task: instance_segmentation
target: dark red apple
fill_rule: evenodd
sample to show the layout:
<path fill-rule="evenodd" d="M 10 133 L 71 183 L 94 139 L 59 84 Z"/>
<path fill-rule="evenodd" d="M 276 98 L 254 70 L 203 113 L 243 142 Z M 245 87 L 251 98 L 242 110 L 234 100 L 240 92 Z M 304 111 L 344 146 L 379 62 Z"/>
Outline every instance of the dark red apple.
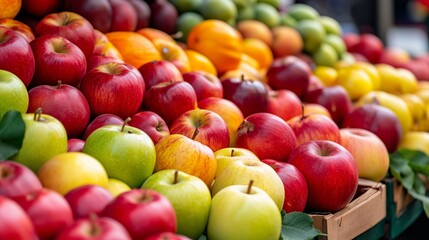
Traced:
<path fill-rule="evenodd" d="M 104 215 L 114 219 L 121 223 L 128 231 L 133 239 L 145 239 L 150 236 L 163 232 L 177 232 L 177 220 L 175 211 L 169 200 L 162 194 L 150 189 L 134 189 L 125 192 L 119 195 L 109 204 L 104 208 Z"/>
<path fill-rule="evenodd" d="M 28 86 L 32 80 L 35 70 L 35 61 L 32 49 L 26 39 L 20 35 L 20 34 L 9 28 L 4 26 L 0 26 L 0 69 L 8 71 L 13 73 L 20 78 L 24 85 Z"/>
<path fill-rule="evenodd" d="M 261 159 L 261 161 L 270 166 L 274 169 L 282 181 L 284 186 L 285 192 L 285 197 L 283 206 L 283 210 L 287 213 L 294 212 L 304 212 L 308 197 L 308 186 L 305 178 L 299 170 L 295 166 L 291 164 L 286 162 L 282 162 L 271 159 Z"/>
<path fill-rule="evenodd" d="M 82 152 L 85 142 L 84 140 L 77 138 L 71 138 L 66 142 L 68 142 L 67 147 L 67 152 Z"/>
<path fill-rule="evenodd" d="M 138 0 L 128 0 L 133 6 L 137 13 L 137 24 L 135 29 L 138 30 L 149 27 L 150 23 L 151 10 L 149 6 L 146 1 Z"/>
<path fill-rule="evenodd" d="M 358 185 L 358 171 L 356 163 L 351 153 L 339 144 L 328 140 L 314 140 L 302 144 L 292 151 L 288 158 L 287 163 L 294 165 L 302 174 L 305 178 L 308 186 L 308 197 L 305 210 L 308 212 L 329 212 L 333 213 L 344 208 L 353 198 L 356 192 Z"/>
<path fill-rule="evenodd" d="M 302 115 L 302 103 L 298 96 L 294 92 L 284 89 L 279 90 L 270 90 L 268 94 L 268 104 L 266 110 L 266 112 L 274 114 L 286 121 L 293 117 Z"/>
<path fill-rule="evenodd" d="M 280 161 L 285 161 L 290 153 L 297 145 L 295 134 L 287 123 L 279 117 L 270 113 L 255 113 L 245 118 L 244 120 L 238 128 L 237 133 L 237 137 L 235 147 L 248 149 L 257 155 L 259 159 L 266 159 L 268 158 Z"/>
<path fill-rule="evenodd" d="M 26 239 L 33 240 L 38 239 L 33 225 L 30 218 L 26 213 L 16 202 L 9 198 L 4 196 L 0 196 L 0 239 Z"/>
<path fill-rule="evenodd" d="M 33 16 L 37 17 L 41 17 L 41 18 L 51 13 L 57 12 L 60 8 L 61 6 L 61 0 L 22 0 L 22 4 L 21 9 L 25 11 L 27 13 Z"/>
<path fill-rule="evenodd" d="M 177 28 L 178 11 L 172 3 L 166 0 L 154 0 L 149 2 L 150 10 L 151 8 L 150 25 L 153 28 L 158 29 L 168 34 L 172 34 L 176 32 Z"/>
<path fill-rule="evenodd" d="M 106 125 L 122 125 L 124 124 L 124 120 L 116 115 L 112 114 L 101 114 L 93 119 L 87 126 L 83 134 L 82 139 L 82 140 L 86 140 L 89 135 L 94 131 L 99 128 Z"/>
<path fill-rule="evenodd" d="M 153 86 L 157 84 L 162 82 L 179 81 L 183 81 L 182 75 L 178 68 L 172 63 L 168 61 L 164 60 L 155 60 L 144 64 L 138 68 L 138 69 L 142 76 L 145 82 L 146 86 L 146 90 L 149 90 Z"/>
<path fill-rule="evenodd" d="M 109 0 L 96 0 L 98 1 L 90 0 L 63 0 L 63 7 L 65 11 L 74 12 L 82 16 L 88 20 L 92 25 L 96 29 L 104 33 L 109 32 L 111 27 L 112 17 L 112 7 Z"/>
<path fill-rule="evenodd" d="M 111 23 L 110 32 L 117 31 L 134 31 L 136 30 L 137 22 L 137 14 L 136 10 L 132 4 L 127 0 L 109 0 L 110 3 L 112 8 L 112 16 Z"/>
<path fill-rule="evenodd" d="M 27 167 L 17 162 L 9 160 L 0 161 L 0 196 L 13 197 L 24 195 L 31 192 L 37 191 L 42 189 L 41 183 L 36 174 Z"/>
<path fill-rule="evenodd" d="M 223 98 L 223 89 L 221 81 L 218 77 L 214 75 L 204 71 L 193 71 L 182 74 L 183 80 L 191 84 L 195 91 L 196 92 L 198 101 L 199 101 L 205 98 L 212 97 L 216 97 Z"/>
<path fill-rule="evenodd" d="M 90 107 L 92 116 L 97 116 L 106 113 L 114 114 L 124 119 L 133 115 L 139 111 L 142 102 L 145 90 L 145 83 L 142 77 L 136 68 L 128 64 L 112 62 L 98 66 L 85 74 L 81 82 L 80 89 L 87 99 Z"/>
<path fill-rule="evenodd" d="M 129 125 L 140 129 L 149 135 L 149 136 L 155 144 L 163 138 L 169 135 L 170 131 L 168 126 L 164 120 L 156 113 L 151 111 L 141 111 L 132 116 L 131 120 L 128 123 Z"/>

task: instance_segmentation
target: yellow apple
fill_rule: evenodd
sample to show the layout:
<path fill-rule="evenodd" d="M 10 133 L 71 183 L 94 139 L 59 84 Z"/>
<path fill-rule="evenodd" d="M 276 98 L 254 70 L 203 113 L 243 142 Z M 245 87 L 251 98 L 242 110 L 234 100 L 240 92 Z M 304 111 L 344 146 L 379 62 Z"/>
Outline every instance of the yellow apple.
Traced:
<path fill-rule="evenodd" d="M 413 119 L 413 125 L 419 122 L 425 118 L 426 116 L 426 108 L 425 104 L 421 98 L 414 94 L 409 93 L 398 95 L 405 101 L 412 115 Z"/>
<path fill-rule="evenodd" d="M 380 90 L 390 93 L 395 94 L 412 93 L 418 90 L 418 82 L 416 78 L 412 73 L 412 72 L 406 69 L 400 68 L 397 69 L 389 65 L 385 64 L 376 64 L 376 68 L 380 76 Z"/>
<path fill-rule="evenodd" d="M 258 161 L 260 161 L 260 159 L 251 151 L 247 149 L 243 148 L 231 147 L 227 147 L 229 148 L 223 148 L 218 150 L 214 152 L 217 163 L 217 167 L 216 176 L 220 175 L 224 169 L 228 167 L 231 163 L 238 160 L 247 159 Z"/>
<path fill-rule="evenodd" d="M 373 82 L 371 78 L 366 71 L 358 68 L 352 67 L 343 67 L 338 70 L 337 84 L 343 86 L 352 100 L 356 100 L 363 96 L 374 89 Z"/>
<path fill-rule="evenodd" d="M 429 156 L 429 132 L 423 131 L 408 131 L 403 137 L 399 145 L 398 149 L 404 149 L 419 150 L 423 152 L 427 155 Z"/>
<path fill-rule="evenodd" d="M 110 179 L 109 177 L 108 182 L 106 189 L 115 197 L 119 195 L 124 192 L 131 190 L 131 188 L 125 183 L 124 182 L 117 179 L 111 178 Z"/>
<path fill-rule="evenodd" d="M 318 66 L 313 70 L 313 74 L 318 77 L 325 87 L 326 86 L 331 86 L 335 85 L 337 80 L 338 74 L 336 69 L 332 67 L 324 66 Z"/>
<path fill-rule="evenodd" d="M 357 62 L 352 65 L 355 67 L 364 70 L 370 77 L 372 81 L 373 85 L 373 89 L 376 90 L 380 89 L 380 76 L 376 68 L 373 64 L 366 62 Z"/>

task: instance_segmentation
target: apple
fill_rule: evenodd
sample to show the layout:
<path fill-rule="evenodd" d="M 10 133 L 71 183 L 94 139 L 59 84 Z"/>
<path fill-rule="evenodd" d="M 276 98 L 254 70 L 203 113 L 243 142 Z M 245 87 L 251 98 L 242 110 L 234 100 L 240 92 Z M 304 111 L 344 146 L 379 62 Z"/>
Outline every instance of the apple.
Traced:
<path fill-rule="evenodd" d="M 175 169 L 200 178 L 205 182 L 207 186 L 211 185 L 215 177 L 217 164 L 213 151 L 207 146 L 193 139 L 187 137 L 181 134 L 172 134 L 162 139 L 155 145 L 156 149 L 156 157 L 155 172 L 157 172 L 166 169 Z"/>
<path fill-rule="evenodd" d="M 199 70 L 197 71 L 193 71 L 182 74 L 183 80 L 191 84 L 195 91 L 197 96 L 197 100 L 200 101 L 205 98 L 212 97 L 216 97 L 223 98 L 223 89 L 221 81 L 218 77 L 210 73 Z"/>
<path fill-rule="evenodd" d="M 145 132 L 150 137 L 154 144 L 158 142 L 163 138 L 169 135 L 170 131 L 168 126 L 164 120 L 156 113 L 151 111 L 140 111 L 132 116 L 131 120 L 128 123 L 129 125 L 137 128 Z"/>
<path fill-rule="evenodd" d="M 344 87 L 337 85 L 333 86 L 328 86 L 309 91 L 303 96 L 303 101 L 307 103 L 316 103 L 321 105 L 325 107 L 329 112 L 332 119 L 340 127 L 344 118 L 352 109 L 353 105 L 352 101 Z"/>
<path fill-rule="evenodd" d="M 22 1 L 21 0 L 15 1 L 17 0 L 12 1 L 8 0 L 2 0 L 0 3 L 3 7 L 4 6 L 0 11 L 0 19 L 4 19 L 13 18 L 20 12 L 20 9 L 22 5 Z"/>
<path fill-rule="evenodd" d="M 63 84 L 60 80 L 56 86 L 44 85 L 40 85 L 33 88 L 28 91 L 29 100 L 28 113 L 35 112 L 37 108 L 41 107 L 43 109 L 44 113 L 52 116 L 59 120 L 63 125 L 67 133 L 68 138 L 73 138 L 80 137 L 89 122 L 91 113 L 88 102 L 85 97 L 79 89 L 73 86 L 67 84 Z"/>
<path fill-rule="evenodd" d="M 111 27 L 112 19 L 112 7 L 109 0 L 100 0 L 96 1 L 88 0 L 63 0 L 63 9 L 66 11 L 74 12 L 82 16 L 88 20 L 92 25 L 96 29 L 104 33 L 110 31 Z"/>
<path fill-rule="evenodd" d="M 125 227 L 133 239 L 145 239 L 150 236 L 158 233 L 167 231 L 176 232 L 177 228 L 177 220 L 175 211 L 171 203 L 164 195 L 151 189 L 134 189 L 123 193 L 118 196 L 110 203 L 105 207 L 103 215 L 115 219 Z"/>
<path fill-rule="evenodd" d="M 215 112 L 220 115 L 226 124 L 229 132 L 230 138 L 229 146 L 231 147 L 235 145 L 236 139 L 236 134 L 238 127 L 244 119 L 244 117 L 240 109 L 231 101 L 223 98 L 213 97 L 208 97 L 198 102 L 198 107 L 201 109 L 206 109 Z"/>
<path fill-rule="evenodd" d="M 189 238 L 183 235 L 171 232 L 163 232 L 151 236 L 145 239 L 148 240 L 184 240 L 191 240 L 191 238 Z"/>
<path fill-rule="evenodd" d="M 111 218 L 105 217 L 90 217 L 92 218 L 79 219 L 75 221 L 71 224 L 58 233 L 55 239 L 58 240 L 64 240 L 77 239 L 82 240 L 105 239 L 112 239 L 131 240 L 131 237 L 125 228 L 117 221 Z"/>
<path fill-rule="evenodd" d="M 110 32 L 119 31 L 134 31 L 136 30 L 137 22 L 137 12 L 133 5 L 129 1 L 125 0 L 109 0 L 110 4 L 112 8 L 112 14 Z"/>
<path fill-rule="evenodd" d="M 0 26 L 0 68 L 1 70 L 10 72 L 14 74 L 23 82 L 25 86 L 28 86 L 32 80 L 35 72 L 35 60 L 34 56 L 33 51 L 26 39 L 20 35 L 20 34 L 9 28 L 4 26 Z M 26 66 L 25 68 L 21 66 Z"/>
<path fill-rule="evenodd" d="M 359 43 L 360 39 L 360 35 L 356 33 L 351 32 L 347 32 L 342 35 L 343 40 L 346 46 L 348 52 L 350 52 L 351 49 L 355 48 L 355 46 Z"/>
<path fill-rule="evenodd" d="M 383 141 L 376 135 L 368 130 L 361 128 L 340 128 L 341 139 L 340 144 L 348 150 L 353 156 L 357 164 L 359 177 L 377 182 L 383 180 L 389 169 L 389 153 Z"/>
<path fill-rule="evenodd" d="M 313 54 L 320 48 L 326 38 L 326 31 L 323 26 L 321 22 L 321 21 L 314 19 L 303 19 L 299 21 L 298 21 L 295 27 L 303 38 L 304 46 L 304 51 Z"/>
<path fill-rule="evenodd" d="M 122 55 L 119 51 L 107 37 L 105 34 L 100 31 L 96 29 L 94 29 L 94 36 L 96 41 L 95 43 L 94 50 L 92 55 L 99 55 L 111 57 L 124 61 Z"/>
<path fill-rule="evenodd" d="M 148 110 L 156 113 L 164 119 L 169 127 L 173 121 L 185 112 L 189 110 L 196 109 L 198 103 L 196 94 L 192 86 L 188 82 L 182 81 L 171 81 L 167 82 L 159 83 L 153 86 L 146 91 L 145 96 L 143 100 L 143 107 Z"/>
<path fill-rule="evenodd" d="M 226 124 L 224 120 L 217 113 L 210 110 L 202 109 L 194 109 L 186 112 L 182 114 L 172 122 L 169 129 L 171 134 L 181 134 L 193 139 L 206 145 L 214 151 L 216 151 L 222 148 L 228 147 L 230 142 L 230 137 L 228 129 Z"/>
<path fill-rule="evenodd" d="M 10 110 L 18 111 L 22 113 L 26 113 L 28 108 L 29 100 L 28 93 L 26 87 L 22 81 L 14 74 L 8 71 L 0 69 L 0 99 L 3 99 L 0 103 L 0 120 L 4 114 Z"/>
<path fill-rule="evenodd" d="M 170 2 L 166 0 L 154 0 L 149 2 L 151 13 L 150 20 L 150 24 L 153 28 L 158 29 L 169 34 L 175 33 L 176 29 L 176 25 L 178 16 L 178 12 L 174 5 Z"/>
<path fill-rule="evenodd" d="M 304 101 L 302 105 L 303 109 L 303 115 L 308 115 L 313 113 L 317 113 L 322 114 L 332 119 L 332 117 L 329 111 L 323 105 L 315 103 L 305 103 Z"/>
<path fill-rule="evenodd" d="M 103 114 L 99 115 L 92 120 L 87 126 L 83 134 L 82 139 L 82 140 L 86 140 L 89 135 L 94 131 L 99 128 L 106 125 L 123 125 L 124 121 L 123 119 L 113 114 L 105 113 L 107 114 Z"/>
<path fill-rule="evenodd" d="M 248 160 L 260 161 L 260 160 L 253 152 L 249 150 L 244 148 L 232 147 L 226 147 L 228 148 L 223 148 L 218 150 L 214 152 L 217 164 L 216 172 L 216 176 L 218 176 L 222 173 L 225 168 L 229 166 L 232 162 L 236 161 L 250 159 Z"/>
<path fill-rule="evenodd" d="M 188 174 L 184 172 L 172 169 L 167 169 L 155 173 L 146 180 L 142 186 L 143 189 L 152 189 L 164 195 L 171 203 L 174 208 L 177 218 L 177 233 L 184 235 L 192 239 L 197 239 L 204 231 L 206 227 L 208 219 L 211 202 L 211 194 L 209 189 L 205 183 L 199 178 Z"/>
<path fill-rule="evenodd" d="M 41 183 L 37 177 L 38 176 L 27 167 L 19 163 L 9 160 L 5 160 L 0 162 L 0 195 L 7 197 L 14 197 L 37 191 L 43 188 L 42 187 Z"/>
<path fill-rule="evenodd" d="M 229 186 L 223 189 L 213 197 L 207 227 L 207 235 L 209 239 L 277 239 L 280 237 L 281 225 L 281 217 L 280 212 L 275 203 L 265 191 L 258 187 L 252 185 L 254 181 L 250 181 L 249 185 L 235 185 Z"/>
<path fill-rule="evenodd" d="M 224 79 L 221 82 L 223 87 L 224 93 L 224 98 L 229 100 L 236 104 L 241 111 L 244 117 L 246 117 L 254 113 L 261 112 L 265 111 L 267 107 L 268 103 L 268 90 L 264 83 L 260 81 L 247 79 L 243 75 L 240 79 L 235 77 Z"/>
<path fill-rule="evenodd" d="M 276 115 L 286 121 L 293 117 L 302 115 L 302 103 L 299 97 L 293 92 L 289 90 L 285 89 L 281 89 L 279 90 L 270 90 L 268 94 L 268 104 L 266 110 L 266 112 Z"/>
<path fill-rule="evenodd" d="M 357 190 L 358 184 L 358 169 L 355 160 L 349 151 L 338 143 L 327 140 L 314 140 L 302 144 L 292 151 L 288 158 L 287 163 L 294 165 L 305 177 L 308 187 L 308 198 L 306 206 L 306 211 L 321 212 L 335 212 L 343 208 L 351 201 Z"/>
<path fill-rule="evenodd" d="M 106 171 L 98 160 L 85 153 L 79 152 L 66 152 L 68 153 L 57 154 L 42 165 L 37 174 L 43 186 L 46 188 L 54 190 L 63 195 L 64 195 L 73 189 L 84 185 L 91 184 L 99 185 L 103 187 L 107 187 L 108 177 Z"/>
<path fill-rule="evenodd" d="M 248 149 L 257 155 L 259 159 L 271 158 L 280 161 L 285 161 L 290 153 L 297 145 L 297 140 L 293 131 L 286 121 L 276 115 L 269 113 L 255 113 L 245 118 L 244 120 L 238 128 L 237 133 L 236 147 Z"/>
<path fill-rule="evenodd" d="M 379 55 L 378 63 L 388 64 L 396 68 L 396 67 L 400 67 L 405 63 L 406 63 L 412 60 L 408 52 L 404 49 L 395 47 L 390 47 L 392 48 L 386 48 L 382 50 L 380 57 Z"/>
<path fill-rule="evenodd" d="M 42 240 L 45 239 L 52 239 L 65 227 L 73 222 L 73 216 L 71 208 L 63 196 L 55 191 L 44 188 L 43 189 L 13 198 L 25 211 L 31 219 L 38 237 Z"/>
<path fill-rule="evenodd" d="M 427 155 L 429 156 L 429 132 L 421 131 L 408 131 L 403 137 L 398 147 L 398 149 L 408 149 L 421 151 Z"/>
<path fill-rule="evenodd" d="M 22 0 L 22 10 L 23 10 L 30 15 L 33 16 L 37 17 L 42 18 L 47 15 L 58 11 L 59 10 L 61 5 L 61 1 L 59 0 L 46 0 L 42 1 L 38 0 Z"/>
<path fill-rule="evenodd" d="M 35 73 L 30 85 L 35 86 L 45 84 L 50 85 L 54 85 L 58 83 L 58 80 L 61 80 L 63 84 L 68 84 L 73 86 L 77 86 L 86 72 L 87 63 L 86 58 L 81 49 L 66 38 L 59 35 L 44 35 L 34 39 L 30 43 L 35 59 Z"/>
<path fill-rule="evenodd" d="M 124 63 L 124 61 L 118 58 L 110 56 L 104 55 L 93 55 L 87 59 L 87 72 L 94 68 L 95 68 L 101 65 L 113 62 L 122 63 Z"/>
<path fill-rule="evenodd" d="M 268 69 L 266 73 L 266 79 L 269 86 L 274 90 L 282 89 L 286 89 L 294 92 L 297 96 L 301 98 L 306 92 L 308 88 L 311 74 L 311 70 L 308 64 L 302 60 L 295 56 L 287 56 L 281 58 L 275 59 Z"/>
<path fill-rule="evenodd" d="M 242 158 L 231 162 L 217 176 L 211 190 L 212 196 L 214 196 L 223 189 L 231 185 L 244 185 L 251 180 L 254 180 L 254 186 L 258 187 L 265 191 L 268 194 L 278 207 L 278 211 L 281 211 L 283 206 L 285 195 L 284 187 L 282 181 L 272 167 L 260 161 L 255 161 L 255 159 L 250 158 Z"/>
<path fill-rule="evenodd" d="M 18 20 L 14 19 L 0 19 L 0 26 L 3 26 L 11 29 L 18 33 L 22 36 L 28 41 L 26 42 L 31 42 L 35 37 L 33 32 L 31 28 L 26 24 Z"/>
<path fill-rule="evenodd" d="M 42 114 L 42 110 L 38 109 L 35 113 L 31 113 L 23 114 L 22 117 L 26 127 L 21 149 L 18 152 L 12 159 L 28 167 L 35 172 L 47 161 L 51 158 L 59 154 L 67 152 L 67 133 L 62 123 L 54 117 L 46 114 Z"/>
<path fill-rule="evenodd" d="M 177 81 L 183 81 L 182 75 L 178 68 L 172 63 L 166 60 L 154 60 L 141 65 L 138 69 L 142 76 L 145 82 L 147 90 L 158 83 L 164 82 Z"/>
<path fill-rule="evenodd" d="M 35 31 L 36 36 L 39 36 L 52 34 L 64 37 L 81 49 L 87 59 L 92 55 L 94 48 L 95 44 L 94 29 L 91 23 L 87 19 L 80 15 L 73 12 L 63 11 L 56 13 L 52 13 L 43 17 L 36 26 Z"/>
<path fill-rule="evenodd" d="M 283 183 L 284 188 L 285 192 L 285 197 L 283 206 L 283 210 L 287 213 L 296 212 L 304 212 L 308 197 L 308 187 L 305 178 L 299 170 L 293 165 L 289 163 L 283 162 L 278 161 L 273 159 L 262 159 L 261 161 L 266 164 L 273 168 L 279 176 Z"/>
<path fill-rule="evenodd" d="M 361 54 L 372 63 L 378 63 L 380 56 L 381 56 L 384 49 L 384 46 L 382 42 L 378 37 L 373 34 L 369 33 L 365 33 L 360 35 L 358 43 L 353 46 L 349 51 L 350 52 L 360 53 Z"/>
<path fill-rule="evenodd" d="M 340 137 L 339 128 L 334 121 L 330 118 L 322 114 L 310 114 L 308 115 L 297 116 L 287 121 L 287 122 L 292 129 L 296 136 L 297 146 L 309 141 L 316 140 L 329 140 L 338 143 L 340 142 Z"/>
<path fill-rule="evenodd" d="M 145 84 L 143 79 L 136 68 L 126 63 L 120 63 L 113 62 L 104 64 L 92 69 L 84 75 L 81 81 L 80 89 L 88 101 L 91 111 L 92 116 L 95 117 L 102 114 L 109 113 L 124 119 L 133 115 L 139 111 L 142 102 L 145 90 Z"/>
<path fill-rule="evenodd" d="M 115 197 L 116 197 L 122 193 L 128 191 L 132 189 L 127 185 L 127 184 L 122 181 L 113 178 L 109 178 L 107 187 L 105 188 Z"/>
<path fill-rule="evenodd" d="M 66 193 L 64 197 L 67 201 L 72 211 L 74 219 L 89 218 L 91 214 L 101 215 L 103 210 L 115 197 L 105 188 L 98 185 L 88 184 L 73 189 Z"/>
<path fill-rule="evenodd" d="M 347 115 L 346 116 L 342 124 L 342 128 L 358 128 L 365 129 L 373 133 L 379 137 L 385 145 L 390 154 L 391 153 L 394 152 L 397 148 L 403 136 L 402 131 L 402 127 L 398 118 L 393 111 L 386 107 L 376 104 L 362 104 L 364 105 L 358 106 Z"/>
<path fill-rule="evenodd" d="M 82 152 L 85 141 L 81 139 L 77 138 L 69 138 L 67 142 L 67 152 Z"/>
<path fill-rule="evenodd" d="M 123 181 L 132 188 L 139 187 L 154 171 L 156 156 L 154 144 L 149 136 L 140 129 L 126 125 L 128 120 L 121 126 L 117 125 L 110 125 L 99 128 L 92 133 L 86 140 L 84 147 L 83 152 L 88 154 L 100 161 L 106 170 L 109 177 Z"/>
<path fill-rule="evenodd" d="M 0 239 L 27 239 L 31 240 L 34 239 L 38 239 L 33 225 L 30 218 L 26 213 L 19 205 L 18 203 L 7 197 L 0 195 L 0 212 L 8 214 L 0 214 L 0 222 L 3 224 L 0 224 Z"/>
<path fill-rule="evenodd" d="M 149 27 L 150 22 L 151 10 L 147 2 L 146 1 L 136 0 L 128 0 L 136 11 L 137 15 L 137 23 L 135 29 L 136 30 L 138 30 L 144 28 Z"/>

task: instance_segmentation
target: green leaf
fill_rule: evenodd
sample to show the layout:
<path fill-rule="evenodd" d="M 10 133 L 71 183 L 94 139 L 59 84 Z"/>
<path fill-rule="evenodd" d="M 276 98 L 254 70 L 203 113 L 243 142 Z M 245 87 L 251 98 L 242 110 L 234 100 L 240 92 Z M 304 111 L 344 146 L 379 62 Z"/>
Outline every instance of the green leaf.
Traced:
<path fill-rule="evenodd" d="M 394 178 L 395 178 L 406 188 L 412 188 L 414 184 L 415 174 L 413 169 L 409 166 L 408 161 L 407 159 L 402 157 L 402 155 L 398 152 L 396 152 L 390 155 L 390 170 Z"/>
<path fill-rule="evenodd" d="M 10 110 L 4 114 L 0 122 L 0 159 L 7 160 L 14 156 L 19 150 L 22 146 L 22 142 L 24 137 L 25 131 L 25 124 L 22 118 L 22 114 L 17 111 Z"/>
<path fill-rule="evenodd" d="M 422 202 L 424 211 L 427 217 L 429 218 L 429 197 L 424 194 L 421 194 L 417 192 L 413 189 L 409 189 L 408 192 L 413 198 Z"/>
<path fill-rule="evenodd" d="M 282 211 L 282 228 L 281 233 L 280 240 L 311 240 L 319 236 L 326 236 L 321 231 L 315 228 L 314 229 L 313 220 L 309 215 L 299 212 L 284 213 L 286 212 Z"/>

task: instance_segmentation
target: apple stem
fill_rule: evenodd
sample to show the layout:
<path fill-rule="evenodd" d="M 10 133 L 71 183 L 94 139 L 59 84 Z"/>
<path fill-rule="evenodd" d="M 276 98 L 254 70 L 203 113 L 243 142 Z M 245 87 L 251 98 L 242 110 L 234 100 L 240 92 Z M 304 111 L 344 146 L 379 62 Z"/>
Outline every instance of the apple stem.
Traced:
<path fill-rule="evenodd" d="M 93 211 L 89 216 L 90 222 L 90 227 L 91 225 L 90 232 L 90 236 L 98 236 L 101 232 L 101 230 L 99 226 L 96 222 L 96 221 L 98 217 Z"/>
<path fill-rule="evenodd" d="M 380 105 L 380 101 L 379 100 L 375 95 L 372 99 L 371 103 L 374 104 Z"/>
<path fill-rule="evenodd" d="M 251 193 L 251 189 L 253 185 L 254 181 L 253 179 L 249 181 L 249 184 L 247 190 L 247 194 L 250 194 Z"/>
<path fill-rule="evenodd" d="M 192 139 L 194 140 L 199 133 L 199 132 L 198 128 L 195 128 L 195 130 L 191 138 Z"/>
<path fill-rule="evenodd" d="M 124 132 L 124 129 L 127 124 L 128 126 L 128 122 L 132 119 L 129 117 L 127 117 L 124 121 L 124 122 L 121 128 L 121 132 Z"/>
<path fill-rule="evenodd" d="M 42 113 L 42 108 L 40 107 L 38 107 L 35 111 L 33 120 L 36 121 L 40 121 L 40 120 Z"/>
<path fill-rule="evenodd" d="M 232 149 L 231 150 L 231 155 L 229 156 L 233 157 L 234 155 L 234 151 L 236 150 Z"/>
<path fill-rule="evenodd" d="M 241 74 L 241 81 L 245 81 L 245 75 L 243 74 Z"/>
<path fill-rule="evenodd" d="M 62 86 L 62 82 L 63 81 L 59 80 L 57 85 L 57 89 L 60 89 Z"/>
<path fill-rule="evenodd" d="M 2 178 L 6 178 L 12 174 L 12 172 L 7 168 L 2 168 L 0 172 L 0 177 Z"/>
<path fill-rule="evenodd" d="M 304 104 L 301 104 L 301 108 L 302 112 L 301 116 L 301 120 L 306 118 L 306 116 L 304 112 L 304 108 L 305 108 Z"/>
<path fill-rule="evenodd" d="M 179 171 L 177 170 L 175 170 L 174 175 L 174 179 L 173 184 L 176 184 L 177 183 L 178 175 Z"/>

